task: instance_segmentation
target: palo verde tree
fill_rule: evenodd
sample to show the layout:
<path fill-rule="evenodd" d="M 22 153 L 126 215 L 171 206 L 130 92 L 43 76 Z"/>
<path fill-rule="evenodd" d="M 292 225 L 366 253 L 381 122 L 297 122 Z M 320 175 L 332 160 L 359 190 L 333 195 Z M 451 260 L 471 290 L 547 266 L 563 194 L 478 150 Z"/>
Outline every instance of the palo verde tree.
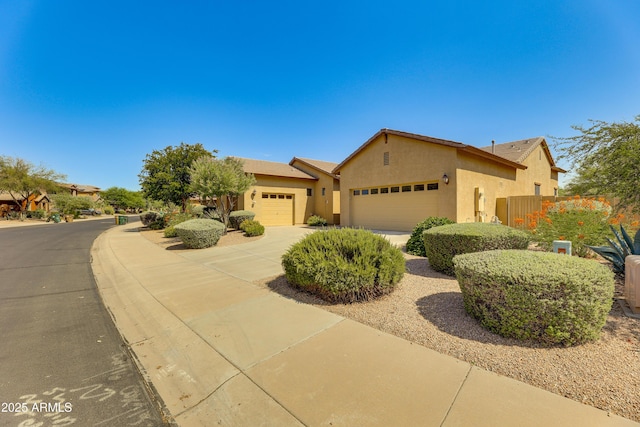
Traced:
<path fill-rule="evenodd" d="M 253 174 L 246 174 L 243 169 L 243 161 L 232 157 L 228 157 L 221 159 L 216 159 L 208 157 L 203 157 L 196 160 L 190 170 L 192 191 L 200 196 L 204 202 L 213 204 L 217 213 L 224 224 L 228 223 L 229 216 L 235 205 L 235 201 L 236 197 L 246 192 L 256 181 Z"/>
<path fill-rule="evenodd" d="M 581 134 L 572 137 L 560 138 L 554 138 L 556 147 L 561 153 L 560 159 L 565 158 L 576 165 L 576 176 L 568 186 L 571 190 L 584 194 L 609 194 L 619 198 L 619 209 L 630 208 L 636 212 L 640 212 L 640 114 L 631 122 L 619 122 L 609 123 L 597 120 L 589 120 L 591 125 L 587 127 L 576 125 L 571 127 Z"/>
<path fill-rule="evenodd" d="M 29 162 L 20 158 L 14 158 L 6 156 L 0 156 L 0 191 L 6 191 L 20 208 L 21 213 L 28 209 L 29 205 L 28 201 L 35 195 L 39 193 L 58 191 L 59 187 L 56 181 L 65 180 L 66 176 L 58 173 L 43 166 L 36 166 Z"/>
<path fill-rule="evenodd" d="M 144 196 L 148 198 L 182 206 L 182 212 L 186 211 L 187 204 L 190 197 L 195 194 L 191 188 L 190 168 L 195 160 L 202 157 L 213 158 L 217 150 L 211 152 L 207 150 L 199 143 L 192 145 L 182 142 L 178 147 L 169 146 L 161 150 L 155 150 L 145 158 L 143 168 L 139 176 L 140 183 Z"/>

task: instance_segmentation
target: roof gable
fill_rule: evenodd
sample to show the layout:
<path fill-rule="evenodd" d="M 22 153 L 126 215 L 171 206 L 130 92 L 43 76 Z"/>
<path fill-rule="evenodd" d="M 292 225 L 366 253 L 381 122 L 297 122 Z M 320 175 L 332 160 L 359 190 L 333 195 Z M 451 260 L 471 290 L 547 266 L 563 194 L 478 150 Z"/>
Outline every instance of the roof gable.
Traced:
<path fill-rule="evenodd" d="M 458 142 L 400 131 L 388 129 L 382 129 L 374 135 L 357 149 L 342 162 L 332 170 L 333 174 L 338 173 L 342 167 L 350 161 L 369 145 L 382 135 L 386 136 L 393 135 L 429 143 L 451 147 L 472 155 L 520 169 L 526 169 L 526 166 L 509 159 L 494 154 L 490 151 L 486 152 L 476 147 Z"/>
<path fill-rule="evenodd" d="M 493 144 L 490 146 L 482 147 L 481 150 L 494 154 L 520 164 L 524 162 L 538 146 L 541 146 L 551 166 L 552 170 L 560 172 L 566 172 L 566 171 L 556 166 L 555 162 L 544 137 L 536 137 L 532 138 L 520 140 L 497 144 Z"/>
<path fill-rule="evenodd" d="M 288 164 L 283 163 L 260 160 L 241 158 L 235 157 L 244 162 L 243 169 L 245 173 L 251 173 L 255 175 L 277 176 L 281 177 L 294 178 L 313 180 L 317 180 L 318 179 Z"/>
<path fill-rule="evenodd" d="M 330 176 L 333 178 L 338 179 L 338 177 L 332 172 L 334 168 L 338 165 L 337 163 L 318 160 L 304 158 L 294 157 L 289 163 L 289 165 L 296 167 L 296 163 L 300 163 L 313 169 L 320 172 Z"/>

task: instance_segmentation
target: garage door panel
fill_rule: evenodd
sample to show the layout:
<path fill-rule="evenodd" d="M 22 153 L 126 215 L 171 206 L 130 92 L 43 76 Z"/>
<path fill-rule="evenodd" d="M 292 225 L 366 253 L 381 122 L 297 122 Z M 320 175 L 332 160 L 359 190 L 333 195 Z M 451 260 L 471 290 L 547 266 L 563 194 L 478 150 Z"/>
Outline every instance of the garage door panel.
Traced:
<path fill-rule="evenodd" d="M 277 194 L 263 193 L 261 214 L 259 221 L 266 226 L 289 225 L 293 225 L 294 212 L 293 195 Z"/>
<path fill-rule="evenodd" d="M 417 223 L 430 216 L 438 216 L 438 191 L 411 191 L 405 192 L 379 194 L 355 195 L 351 192 L 350 210 L 351 214 L 351 222 L 354 226 L 374 229 L 404 231 L 411 231 Z"/>

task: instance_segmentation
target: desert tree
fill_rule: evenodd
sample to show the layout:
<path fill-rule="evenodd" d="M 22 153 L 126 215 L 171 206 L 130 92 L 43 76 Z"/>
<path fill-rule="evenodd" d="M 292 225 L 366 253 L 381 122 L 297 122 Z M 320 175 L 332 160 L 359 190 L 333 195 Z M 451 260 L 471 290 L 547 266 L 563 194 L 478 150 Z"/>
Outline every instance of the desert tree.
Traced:
<path fill-rule="evenodd" d="M 567 185 L 567 189 L 571 192 L 588 195 L 605 194 L 619 198 L 618 208 L 622 209 L 629 208 L 636 212 L 640 212 L 640 114 L 631 122 L 622 121 L 610 123 L 598 120 L 589 120 L 590 125 L 585 127 L 577 124 L 571 127 L 580 133 L 572 137 L 554 138 L 555 145 L 561 154 L 558 159 L 566 159 L 575 165 L 575 175 L 572 181 Z"/>
<path fill-rule="evenodd" d="M 173 203 L 180 206 L 183 212 L 186 211 L 188 200 L 195 194 L 191 188 L 191 182 L 190 169 L 194 161 L 199 158 L 214 158 L 217 151 L 208 151 L 199 143 L 193 145 L 182 142 L 178 147 L 168 146 L 161 150 L 155 150 L 144 159 L 143 169 L 139 175 L 139 180 L 144 197 L 169 203 Z"/>
<path fill-rule="evenodd" d="M 209 157 L 203 157 L 196 160 L 190 169 L 191 181 L 191 190 L 198 195 L 207 204 L 211 204 L 224 224 L 228 224 L 229 215 L 235 206 L 237 197 L 246 192 L 256 182 L 254 175 L 245 173 L 243 169 L 243 160 L 231 157 L 216 159 Z"/>
<path fill-rule="evenodd" d="M 29 200 L 35 195 L 58 191 L 59 189 L 57 182 L 66 179 L 65 175 L 56 172 L 41 165 L 37 166 L 21 158 L 14 158 L 7 156 L 0 156 L 0 191 L 4 191 L 8 193 L 14 201 L 20 208 L 21 215 L 29 206 Z"/>

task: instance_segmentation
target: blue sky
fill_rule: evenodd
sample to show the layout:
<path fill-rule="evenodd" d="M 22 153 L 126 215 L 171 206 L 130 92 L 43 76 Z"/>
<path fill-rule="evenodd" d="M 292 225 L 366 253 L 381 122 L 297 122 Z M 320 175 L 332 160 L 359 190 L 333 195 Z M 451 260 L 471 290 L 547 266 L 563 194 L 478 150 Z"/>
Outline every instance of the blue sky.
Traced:
<path fill-rule="evenodd" d="M 171 145 L 199 142 L 223 156 L 229 155 L 284 162 L 295 156 L 340 162 L 382 127 L 391 128 L 480 146 L 537 136 L 571 136 L 573 124 L 588 124 L 588 118 L 609 121 L 631 120 L 640 113 L 640 2 L 635 0 L 515 1 L 326 1 L 322 2 L 192 1 L 28 1 L 0 0 L 0 155 L 19 157 L 66 174 L 69 182 L 135 190 L 146 153 Z"/>

